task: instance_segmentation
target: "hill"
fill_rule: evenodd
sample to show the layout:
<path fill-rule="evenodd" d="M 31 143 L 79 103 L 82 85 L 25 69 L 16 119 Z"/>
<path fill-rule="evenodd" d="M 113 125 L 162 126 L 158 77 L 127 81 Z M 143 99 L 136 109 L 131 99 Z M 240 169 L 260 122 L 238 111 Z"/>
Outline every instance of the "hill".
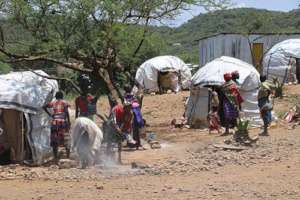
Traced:
<path fill-rule="evenodd" d="M 193 18 L 184 24 L 177 28 L 161 27 L 155 27 L 153 30 L 160 33 L 165 40 L 167 45 L 166 50 L 162 53 L 176 55 L 188 62 L 198 63 L 198 44 L 197 39 L 218 33 L 226 32 L 247 33 L 255 32 L 268 33 L 299 32 L 300 26 L 300 10 L 295 10 L 288 12 L 281 12 L 250 8 L 239 8 L 213 12 L 212 13 L 202 14 Z"/>

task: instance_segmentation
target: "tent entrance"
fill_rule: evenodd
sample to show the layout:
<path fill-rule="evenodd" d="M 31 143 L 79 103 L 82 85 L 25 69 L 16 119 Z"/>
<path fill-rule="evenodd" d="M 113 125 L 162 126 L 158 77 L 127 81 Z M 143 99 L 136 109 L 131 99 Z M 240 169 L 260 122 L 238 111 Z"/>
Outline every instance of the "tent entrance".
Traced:
<path fill-rule="evenodd" d="M 253 64 L 257 70 L 257 71 L 261 73 L 262 71 L 262 64 L 263 54 L 264 44 L 262 43 L 253 43 L 252 46 L 252 52 L 253 60 Z"/>
<path fill-rule="evenodd" d="M 174 92 L 178 92 L 180 89 L 180 80 L 179 73 L 175 71 L 159 71 L 158 74 L 158 84 L 160 92 L 163 93 L 167 91 L 167 90 L 171 90 Z"/>
<path fill-rule="evenodd" d="M 30 158 L 31 155 L 29 145 L 27 141 L 25 133 L 26 133 L 26 126 L 24 114 L 23 112 L 18 111 L 10 109 L 2 109 L 1 117 L 1 121 L 2 133 L 0 137 L 0 145 L 1 149 L 0 154 L 0 164 L 9 164 L 13 162 L 19 163 L 26 159 Z"/>

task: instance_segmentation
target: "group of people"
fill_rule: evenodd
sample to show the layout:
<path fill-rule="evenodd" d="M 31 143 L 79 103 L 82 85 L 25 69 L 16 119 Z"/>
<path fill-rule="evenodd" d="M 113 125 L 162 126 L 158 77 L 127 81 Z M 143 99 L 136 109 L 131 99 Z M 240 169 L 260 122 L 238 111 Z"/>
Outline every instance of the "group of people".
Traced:
<path fill-rule="evenodd" d="M 238 82 L 239 76 L 238 70 L 233 72 L 224 74 L 224 84 L 218 87 L 216 86 L 210 87 L 210 94 L 211 98 L 210 105 L 210 111 L 207 117 L 209 128 L 209 132 L 216 130 L 220 133 L 222 125 L 225 129 L 225 132 L 221 135 L 228 135 L 230 129 L 236 127 L 237 123 L 237 119 L 239 118 L 242 111 L 242 104 L 244 100 L 239 91 L 240 87 Z M 264 131 L 259 135 L 268 135 L 268 126 L 270 125 L 272 117 L 271 112 L 273 106 L 270 100 L 270 95 L 272 94 L 272 90 L 267 81 L 267 77 L 262 75 L 260 78 L 261 83 L 259 87 L 258 94 L 258 105 L 260 112 L 264 125 Z"/>
<path fill-rule="evenodd" d="M 109 120 L 111 121 L 117 137 L 122 141 L 126 140 L 129 147 L 133 147 L 137 149 L 142 148 L 140 137 L 140 130 L 146 124 L 142 116 L 140 106 L 141 96 L 136 95 L 135 88 L 131 89 L 129 86 L 125 86 L 125 93 L 122 104 L 117 103 L 117 101 L 112 101 Z M 67 156 L 69 159 L 70 153 L 70 131 L 71 123 L 69 111 L 70 104 L 66 101 L 65 102 L 63 94 L 60 90 L 55 96 L 56 99 L 44 106 L 44 110 L 52 117 L 51 130 L 50 144 L 53 150 L 53 156 L 57 163 L 59 158 L 58 151 L 58 147 L 65 147 Z M 75 99 L 75 118 L 82 117 L 90 118 L 94 122 L 94 116 L 97 115 L 96 106 L 98 98 L 89 94 L 87 88 L 84 88 L 87 90 L 82 90 L 82 94 Z"/>
<path fill-rule="evenodd" d="M 53 154 L 56 161 L 58 160 L 58 148 L 61 146 L 65 147 L 68 159 L 70 155 L 70 131 L 71 123 L 69 111 L 70 104 L 64 100 L 63 92 L 58 91 L 55 96 L 55 100 L 51 102 L 44 106 L 44 109 L 52 119 L 51 126 L 50 144 L 53 150 Z M 94 116 L 96 113 L 96 105 L 98 97 L 94 97 L 86 92 L 84 91 L 81 95 L 76 98 L 75 103 L 76 110 L 75 117 L 87 117 L 94 121 Z"/>

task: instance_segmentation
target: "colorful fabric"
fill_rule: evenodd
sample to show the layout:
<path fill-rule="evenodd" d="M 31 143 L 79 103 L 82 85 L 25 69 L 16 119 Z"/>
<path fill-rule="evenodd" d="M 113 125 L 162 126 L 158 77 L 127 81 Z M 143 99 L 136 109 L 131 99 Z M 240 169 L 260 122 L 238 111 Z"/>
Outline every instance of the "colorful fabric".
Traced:
<path fill-rule="evenodd" d="M 70 144 L 70 139 L 69 126 L 66 122 L 66 121 L 53 120 L 52 122 L 51 131 L 50 145 L 53 147 L 62 146 L 69 146 Z"/>
<path fill-rule="evenodd" d="M 225 98 L 223 102 L 224 114 L 224 116 L 226 120 L 230 120 L 238 118 L 239 114 L 238 110 L 237 109 L 229 100 Z"/>
<path fill-rule="evenodd" d="M 92 115 L 96 114 L 96 102 L 94 102 L 94 98 L 90 95 L 89 94 L 86 96 L 80 96 L 76 98 L 75 102 L 77 109 L 78 107 L 79 112 L 79 116 L 88 117 Z"/>
<path fill-rule="evenodd" d="M 132 106 L 132 110 L 134 118 L 133 121 L 133 125 L 136 127 L 140 128 L 144 127 L 144 122 L 141 111 L 139 106 Z"/>
<path fill-rule="evenodd" d="M 232 77 L 231 73 L 225 73 L 224 75 L 224 79 L 226 82 L 231 80 L 232 78 Z"/>
<path fill-rule="evenodd" d="M 243 102 L 244 101 L 236 85 L 233 81 L 228 81 L 230 82 L 225 83 L 223 87 L 223 90 L 224 94 L 228 100 L 229 100 L 231 104 L 241 107 L 241 105 Z"/>
<path fill-rule="evenodd" d="M 220 124 L 220 120 L 217 112 L 210 112 L 207 117 L 208 125 L 209 126 L 209 130 L 219 130 L 221 126 Z"/>
<path fill-rule="evenodd" d="M 134 98 L 134 95 L 131 93 L 126 93 L 124 97 L 124 100 L 128 102 L 133 102 Z"/>
<path fill-rule="evenodd" d="M 53 102 L 52 102 L 47 105 L 48 107 L 53 109 L 53 116 L 52 114 L 53 119 L 51 125 L 51 134 L 50 143 L 52 147 L 63 146 L 69 145 L 70 138 L 69 131 L 69 123 L 67 117 L 68 109 L 69 105 L 66 101 L 62 100 L 57 100 Z"/>
<path fill-rule="evenodd" d="M 120 127 L 123 132 L 131 132 L 132 128 L 132 120 L 133 116 L 131 112 L 127 115 L 125 115 L 124 109 L 122 105 L 117 105 L 112 109 L 112 113 L 114 121 L 114 123 L 118 125 Z"/>
<path fill-rule="evenodd" d="M 66 101 L 62 100 L 57 100 L 55 101 L 50 103 L 46 106 L 53 109 L 53 116 L 51 116 L 55 119 L 60 120 L 66 120 L 68 106 L 69 108 L 70 106 Z"/>

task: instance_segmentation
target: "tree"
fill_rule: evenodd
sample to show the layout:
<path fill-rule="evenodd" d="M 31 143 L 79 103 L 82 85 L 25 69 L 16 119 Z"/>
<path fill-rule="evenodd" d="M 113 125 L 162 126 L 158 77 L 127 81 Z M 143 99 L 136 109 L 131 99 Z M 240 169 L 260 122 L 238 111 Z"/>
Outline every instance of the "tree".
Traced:
<path fill-rule="evenodd" d="M 115 0 L 2 0 L 0 7 L 0 13 L 3 19 L 13 26 L 18 27 L 19 32 L 15 37 L 11 37 L 9 29 L 0 26 L 0 58 L 3 62 L 11 63 L 45 61 L 71 69 L 81 73 L 87 74 L 102 82 L 109 93 L 117 99 L 120 95 L 114 79 L 114 72 L 120 70 L 129 71 L 137 57 L 142 55 L 138 53 L 143 49 L 143 45 L 147 43 L 147 38 L 149 35 L 149 25 L 154 21 L 161 21 L 167 18 L 171 18 L 178 14 L 182 9 L 186 9 L 189 5 L 194 4 L 202 5 L 206 8 L 216 7 L 223 8 L 230 2 L 226 0 Z"/>

